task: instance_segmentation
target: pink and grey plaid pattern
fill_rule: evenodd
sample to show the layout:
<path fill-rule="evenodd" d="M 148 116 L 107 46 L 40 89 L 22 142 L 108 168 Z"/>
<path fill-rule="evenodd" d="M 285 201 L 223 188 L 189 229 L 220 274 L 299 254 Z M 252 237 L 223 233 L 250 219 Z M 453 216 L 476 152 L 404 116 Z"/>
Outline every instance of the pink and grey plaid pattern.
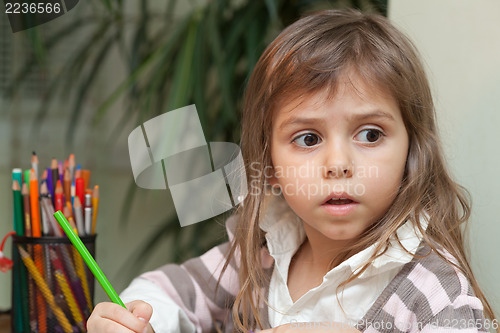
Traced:
<path fill-rule="evenodd" d="M 429 246 L 424 246 L 417 252 L 417 256 L 410 262 L 406 264 L 384 290 L 363 318 L 354 326 L 361 331 L 369 333 L 386 332 L 458 332 L 462 333 L 477 332 L 488 332 L 480 300 L 474 296 L 471 286 L 464 275 L 434 252 L 429 252 Z M 223 332 L 234 332 L 231 317 L 231 309 L 239 287 L 238 268 L 238 257 L 231 261 L 216 291 L 217 281 L 220 275 L 230 243 L 226 242 L 212 249 L 200 257 L 191 259 L 181 265 L 169 264 L 154 271 L 143 274 L 142 277 L 151 280 L 159 286 L 179 305 L 196 327 L 198 332 L 214 332 L 216 324 Z M 268 309 L 262 305 L 260 314 L 266 328 L 270 328 L 268 320 Z M 264 270 L 268 279 L 263 289 L 266 296 L 269 289 L 269 283 L 274 266 Z M 227 223 L 228 230 L 232 239 L 233 221 Z M 266 257 L 266 250 L 261 254 Z"/>

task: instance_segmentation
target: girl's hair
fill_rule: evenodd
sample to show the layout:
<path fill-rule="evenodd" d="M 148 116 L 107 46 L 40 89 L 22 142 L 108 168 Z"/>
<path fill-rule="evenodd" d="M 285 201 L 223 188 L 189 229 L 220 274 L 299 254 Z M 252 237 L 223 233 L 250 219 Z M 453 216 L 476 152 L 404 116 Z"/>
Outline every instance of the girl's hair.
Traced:
<path fill-rule="evenodd" d="M 235 212 L 239 217 L 234 241 L 225 267 L 234 256 L 241 256 L 239 273 L 240 289 L 233 306 L 233 318 L 236 329 L 246 332 L 262 326 L 259 308 L 262 301 L 267 302 L 262 288 L 268 278 L 261 267 L 261 248 L 266 242 L 259 223 L 265 212 L 265 204 L 269 195 L 265 171 L 272 167 L 270 148 L 273 114 L 282 103 L 322 91 L 333 92 L 343 74 L 356 74 L 369 85 L 391 95 L 398 103 L 409 138 L 409 149 L 401 186 L 393 203 L 384 216 L 363 232 L 359 239 L 334 260 L 339 262 L 377 242 L 374 253 L 368 262 L 339 287 L 344 287 L 366 269 L 371 261 L 385 252 L 389 245 L 391 236 L 397 237 L 396 230 L 409 219 L 422 234 L 424 241 L 444 259 L 462 271 L 469 280 L 476 295 L 483 302 L 485 315 L 491 319 L 495 319 L 493 311 L 479 287 L 468 262 L 464 242 L 465 227 L 470 214 L 470 199 L 467 191 L 452 180 L 446 167 L 437 131 L 435 112 L 428 82 L 416 49 L 410 40 L 393 26 L 383 16 L 362 13 L 354 10 L 327 10 L 304 17 L 285 29 L 265 50 L 254 69 L 247 86 L 242 117 L 241 147 L 246 167 L 249 194 Z M 456 259 L 456 264 L 442 254 L 443 249 Z M 421 224 L 421 220 L 429 223 L 426 230 Z"/>

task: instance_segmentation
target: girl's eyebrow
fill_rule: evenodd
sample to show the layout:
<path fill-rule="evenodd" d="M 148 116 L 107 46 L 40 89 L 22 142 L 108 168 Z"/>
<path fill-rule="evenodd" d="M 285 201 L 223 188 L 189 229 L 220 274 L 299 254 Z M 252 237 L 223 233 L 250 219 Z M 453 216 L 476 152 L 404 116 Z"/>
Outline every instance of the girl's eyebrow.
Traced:
<path fill-rule="evenodd" d="M 348 121 L 359 121 L 376 118 L 380 118 L 392 121 L 395 121 L 394 117 L 390 114 L 380 110 L 376 110 L 368 113 L 363 113 L 353 114 L 348 116 Z M 324 122 L 324 118 L 309 118 L 291 117 L 281 123 L 278 129 L 282 130 L 289 126 L 296 125 L 313 125 L 319 123 Z"/>
<path fill-rule="evenodd" d="M 283 121 L 279 127 L 280 130 L 282 130 L 289 126 L 296 125 L 311 125 L 324 121 L 323 119 L 319 118 L 307 118 L 291 117 L 284 121 Z"/>
<path fill-rule="evenodd" d="M 380 110 L 376 110 L 368 113 L 365 113 L 353 114 L 348 117 L 348 120 L 359 120 L 357 121 L 375 118 L 382 118 L 388 120 L 395 121 L 394 117 L 390 114 Z"/>

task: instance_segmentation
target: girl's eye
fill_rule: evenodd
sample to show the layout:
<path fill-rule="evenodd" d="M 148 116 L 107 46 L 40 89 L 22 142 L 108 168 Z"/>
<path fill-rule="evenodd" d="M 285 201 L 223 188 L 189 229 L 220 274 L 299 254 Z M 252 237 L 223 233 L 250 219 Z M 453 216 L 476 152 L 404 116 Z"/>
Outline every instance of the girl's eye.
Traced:
<path fill-rule="evenodd" d="M 311 133 L 307 133 L 299 136 L 292 141 L 296 143 L 300 146 L 310 147 L 316 145 L 320 142 L 320 138 L 315 134 Z"/>
<path fill-rule="evenodd" d="M 359 132 L 356 136 L 356 141 L 358 141 L 368 143 L 374 143 L 378 141 L 379 141 L 380 137 L 385 135 L 380 130 L 374 129 L 366 129 Z"/>

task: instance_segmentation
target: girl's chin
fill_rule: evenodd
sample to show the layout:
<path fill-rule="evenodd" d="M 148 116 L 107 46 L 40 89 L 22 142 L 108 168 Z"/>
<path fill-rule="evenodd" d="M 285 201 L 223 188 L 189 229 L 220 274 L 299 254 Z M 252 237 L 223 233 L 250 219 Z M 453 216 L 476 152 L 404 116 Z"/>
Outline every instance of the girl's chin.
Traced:
<path fill-rule="evenodd" d="M 310 234 L 313 233 L 319 232 L 321 235 L 318 239 L 322 238 L 324 242 L 331 243 L 334 245 L 343 245 L 351 242 L 358 239 L 360 234 L 361 234 L 362 230 L 358 230 L 351 225 L 338 226 L 340 225 L 332 226 L 332 225 L 318 229 L 318 226 L 309 225 L 306 229 L 306 233 Z M 311 230 L 308 232 L 307 228 L 315 230 L 313 231 Z"/>

